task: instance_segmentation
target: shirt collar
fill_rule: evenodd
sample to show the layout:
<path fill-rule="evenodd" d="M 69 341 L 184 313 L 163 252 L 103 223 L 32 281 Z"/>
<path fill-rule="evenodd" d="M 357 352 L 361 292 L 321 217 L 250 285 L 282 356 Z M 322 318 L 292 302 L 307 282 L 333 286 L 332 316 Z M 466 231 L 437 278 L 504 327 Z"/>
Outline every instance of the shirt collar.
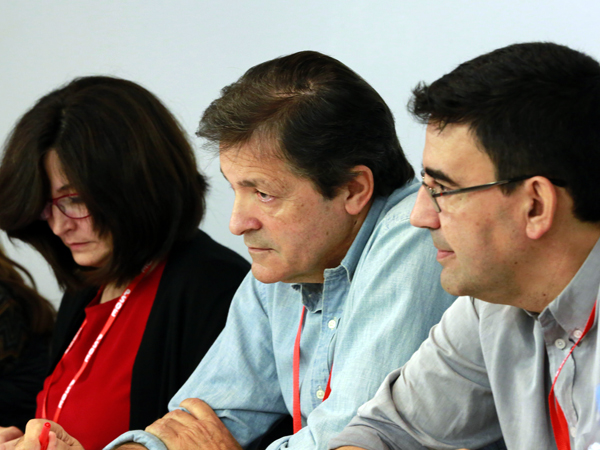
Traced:
<path fill-rule="evenodd" d="M 297 283 L 292 285 L 292 288 L 296 291 L 301 293 L 303 305 L 311 312 L 318 312 L 322 310 L 323 294 L 323 284 L 319 283 Z"/>
<path fill-rule="evenodd" d="M 540 319 L 549 311 L 562 328 L 569 333 L 576 329 L 583 330 L 587 322 L 593 307 L 597 300 L 600 283 L 600 240 L 598 240 L 583 264 L 570 282 L 566 287 L 548 306 L 540 315 Z"/>
<path fill-rule="evenodd" d="M 369 239 L 372 234 L 375 227 L 387 201 L 387 197 L 376 197 L 371 205 L 368 213 L 357 235 L 340 265 L 345 269 L 348 278 L 348 282 L 351 282 L 359 260 Z M 328 271 L 332 272 L 337 271 L 337 267 L 336 269 L 326 269 L 325 275 L 327 278 Z"/>

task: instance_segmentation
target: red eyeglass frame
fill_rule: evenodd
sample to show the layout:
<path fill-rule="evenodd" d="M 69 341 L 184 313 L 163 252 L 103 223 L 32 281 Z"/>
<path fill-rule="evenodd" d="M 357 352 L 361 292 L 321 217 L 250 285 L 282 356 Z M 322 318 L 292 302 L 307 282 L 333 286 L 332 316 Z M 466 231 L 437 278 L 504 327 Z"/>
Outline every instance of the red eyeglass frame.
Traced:
<path fill-rule="evenodd" d="M 52 206 L 56 206 L 63 215 L 71 219 L 77 220 L 86 218 L 90 216 L 89 212 L 86 216 L 80 217 L 72 217 L 66 214 L 60 206 L 59 207 L 58 201 L 64 198 L 71 197 L 75 197 L 80 195 L 77 193 L 69 193 L 71 194 L 66 194 L 52 199 L 48 201 L 42 212 L 40 216 L 41 220 L 48 220 L 52 215 Z"/>

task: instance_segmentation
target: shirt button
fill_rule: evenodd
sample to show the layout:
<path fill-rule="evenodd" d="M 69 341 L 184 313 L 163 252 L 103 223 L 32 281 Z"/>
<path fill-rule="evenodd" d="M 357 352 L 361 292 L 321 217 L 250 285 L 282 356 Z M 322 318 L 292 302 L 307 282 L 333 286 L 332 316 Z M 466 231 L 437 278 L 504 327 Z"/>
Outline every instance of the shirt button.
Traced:
<path fill-rule="evenodd" d="M 577 329 L 573 332 L 573 336 L 577 339 L 581 338 L 583 334 L 581 330 Z"/>
<path fill-rule="evenodd" d="M 321 389 L 320 389 L 316 391 L 316 397 L 321 400 L 321 399 L 325 398 L 324 397 L 325 392 Z"/>
<path fill-rule="evenodd" d="M 559 349 L 561 350 L 565 348 L 566 345 L 564 340 L 560 339 L 557 339 L 555 342 L 555 346 Z"/>
<path fill-rule="evenodd" d="M 337 324 L 335 319 L 331 319 L 328 323 L 328 328 L 330 329 L 334 329 L 336 327 L 336 323 Z"/>
<path fill-rule="evenodd" d="M 571 436 L 575 438 L 577 434 L 577 428 L 573 426 L 573 427 L 570 428 L 570 432 Z"/>

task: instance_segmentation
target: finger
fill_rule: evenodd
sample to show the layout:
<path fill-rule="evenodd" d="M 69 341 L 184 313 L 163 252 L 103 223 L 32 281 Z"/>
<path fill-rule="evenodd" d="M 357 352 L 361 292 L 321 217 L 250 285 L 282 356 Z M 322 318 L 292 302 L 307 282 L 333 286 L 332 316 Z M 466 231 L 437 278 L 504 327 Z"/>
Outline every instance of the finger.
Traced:
<path fill-rule="evenodd" d="M 184 400 L 179 405 L 187 410 L 188 410 L 193 417 L 199 420 L 206 420 L 212 422 L 221 421 L 214 412 L 212 408 L 202 400 L 195 398 L 189 398 Z"/>
<path fill-rule="evenodd" d="M 19 438 L 8 441 L 2 444 L 0 444 L 0 450 L 13 450 L 22 438 L 23 437 L 19 437 Z"/>
<path fill-rule="evenodd" d="M 167 414 L 157 421 L 157 422 L 161 421 L 165 422 L 173 423 L 173 426 L 177 426 L 178 423 L 185 426 L 189 426 L 195 423 L 197 420 L 195 417 L 186 411 L 179 409 L 175 409 Z"/>
<path fill-rule="evenodd" d="M 186 408 L 197 419 L 197 423 L 201 423 L 206 429 L 210 429 L 211 440 L 214 440 L 218 437 L 222 438 L 223 442 L 227 442 L 228 446 L 223 448 L 240 448 L 238 444 L 220 419 L 209 405 L 205 402 L 197 398 L 188 398 L 181 402 L 179 406 Z"/>
<path fill-rule="evenodd" d="M 51 431 L 49 434 L 49 439 L 48 443 L 47 450 L 72 450 L 74 447 L 58 439 L 57 435 L 55 432 Z M 82 446 L 80 450 L 83 450 Z"/>
<path fill-rule="evenodd" d="M 26 425 L 24 437 L 25 439 L 34 438 L 38 438 L 44 427 L 44 424 L 51 421 L 44 419 L 33 419 L 28 421 Z"/>
<path fill-rule="evenodd" d="M 67 433 L 61 426 L 55 423 L 50 421 L 51 427 L 50 436 L 54 435 L 56 439 L 58 449 L 77 449 L 84 450 L 84 449 L 80 442 Z M 47 448 L 50 449 L 50 447 Z"/>
<path fill-rule="evenodd" d="M 155 436 L 159 439 L 164 442 L 169 449 L 178 447 L 172 445 L 178 438 L 180 436 L 186 435 L 190 427 L 182 424 L 176 420 L 164 417 L 156 421 L 145 429 L 145 431 Z"/>
<path fill-rule="evenodd" d="M 54 434 L 56 441 L 56 448 L 61 449 L 79 449 L 83 450 L 83 448 L 79 442 L 68 434 L 60 425 L 52 421 L 45 419 L 32 419 L 27 423 L 24 438 L 25 442 L 14 450 L 39 450 L 39 437 L 43 427 L 46 422 L 51 423 L 50 436 Z M 14 449 L 5 449 L 8 450 L 12 450 Z"/>
<path fill-rule="evenodd" d="M 57 450 L 58 448 L 58 444 L 59 440 L 57 438 L 56 433 L 51 431 L 49 434 L 49 439 L 48 443 L 47 450 Z"/>
<path fill-rule="evenodd" d="M 14 426 L 10 426 L 12 427 L 0 428 L 0 443 L 4 443 L 18 438 L 22 436 L 23 432 L 18 428 Z"/>
<path fill-rule="evenodd" d="M 163 418 L 159 419 L 147 427 L 145 430 L 161 439 L 165 438 L 167 436 L 176 435 L 179 433 L 185 433 L 187 429 L 196 425 L 197 420 L 193 416 L 186 412 L 181 410 L 174 410 L 165 415 Z"/>
<path fill-rule="evenodd" d="M 13 448 L 9 448 L 6 450 L 40 450 L 41 447 L 39 437 L 40 437 L 41 429 L 46 421 L 42 420 L 41 423 L 41 427 L 36 423 L 31 424 L 27 424 L 25 433 L 22 437 L 15 441 L 10 442 L 16 442 L 16 444 Z"/>
<path fill-rule="evenodd" d="M 8 448 L 5 450 L 13 450 L 13 448 L 16 450 L 39 450 L 41 446 L 40 445 L 40 435 L 44 427 L 44 424 L 49 421 L 42 419 L 31 419 L 27 424 L 25 430 L 25 434 L 20 438 L 18 443 L 12 448 Z"/>
<path fill-rule="evenodd" d="M 230 434 L 229 432 L 221 420 L 207 403 L 200 399 L 196 398 L 190 398 L 183 400 L 180 404 L 180 406 L 186 408 L 199 421 L 208 426 L 211 426 L 220 433 Z"/>
<path fill-rule="evenodd" d="M 169 450 L 183 450 L 200 449 L 207 450 L 212 447 L 206 446 L 210 443 L 211 433 L 206 428 L 204 423 L 190 416 L 194 422 L 193 424 L 184 424 L 166 416 L 150 425 L 146 430 L 160 439 Z"/>
<path fill-rule="evenodd" d="M 50 431 L 49 436 L 49 440 L 47 450 L 84 450 L 80 443 L 69 435 L 65 433 L 66 440 L 61 440 L 58 436 L 54 431 Z"/>

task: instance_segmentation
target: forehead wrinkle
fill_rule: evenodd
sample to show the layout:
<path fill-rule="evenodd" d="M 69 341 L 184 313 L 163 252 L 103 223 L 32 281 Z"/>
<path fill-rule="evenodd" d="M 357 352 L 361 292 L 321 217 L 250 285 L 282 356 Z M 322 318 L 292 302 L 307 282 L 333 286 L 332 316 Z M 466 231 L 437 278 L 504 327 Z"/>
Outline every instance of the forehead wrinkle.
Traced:
<path fill-rule="evenodd" d="M 236 182 L 235 183 L 236 186 L 248 188 L 260 188 L 275 189 L 281 192 L 284 192 L 288 190 L 287 188 L 289 184 L 284 182 L 278 178 L 269 179 L 269 178 L 254 177 L 254 178 L 243 179 Z M 224 178 L 231 184 L 232 184 L 223 171 L 220 167 L 220 171 Z"/>
<path fill-rule="evenodd" d="M 289 190 L 289 183 L 284 183 L 281 179 L 277 178 L 266 178 L 259 177 L 255 178 L 251 178 L 238 181 L 236 184 L 241 187 L 248 187 L 252 188 L 263 189 L 277 192 L 280 196 Z"/>
<path fill-rule="evenodd" d="M 237 186 L 271 190 L 280 197 L 294 190 L 294 180 L 299 177 L 295 172 L 280 150 L 277 141 L 264 132 L 260 133 L 256 132 L 251 140 L 244 144 L 227 146 L 225 143 L 221 143 L 220 157 L 226 157 L 233 167 L 242 168 L 242 172 L 247 173 L 247 177 L 233 182 L 229 180 L 220 166 L 220 171 L 229 183 Z"/>

